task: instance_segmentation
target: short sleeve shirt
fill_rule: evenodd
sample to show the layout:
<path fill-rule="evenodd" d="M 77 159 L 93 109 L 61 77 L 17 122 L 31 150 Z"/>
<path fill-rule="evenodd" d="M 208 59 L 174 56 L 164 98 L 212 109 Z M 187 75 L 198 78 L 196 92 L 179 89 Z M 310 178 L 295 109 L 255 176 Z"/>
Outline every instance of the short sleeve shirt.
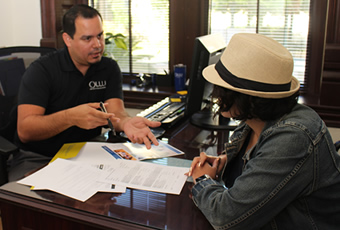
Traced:
<path fill-rule="evenodd" d="M 65 48 L 42 57 L 32 63 L 23 76 L 19 92 L 18 100 L 18 104 L 31 104 L 40 106 L 45 108 L 45 115 L 50 114 L 86 103 L 105 101 L 111 98 L 118 98 L 123 99 L 122 84 L 122 75 L 118 64 L 110 58 L 102 57 L 101 61 L 90 66 L 85 76 L 75 67 L 66 48 Z M 22 143 L 17 137 L 17 143 L 22 149 L 39 153 L 44 155 L 53 157 L 64 143 L 87 141 L 101 133 L 101 127 L 90 130 L 85 130 L 74 126 L 53 137 L 46 140 L 27 143 Z"/>

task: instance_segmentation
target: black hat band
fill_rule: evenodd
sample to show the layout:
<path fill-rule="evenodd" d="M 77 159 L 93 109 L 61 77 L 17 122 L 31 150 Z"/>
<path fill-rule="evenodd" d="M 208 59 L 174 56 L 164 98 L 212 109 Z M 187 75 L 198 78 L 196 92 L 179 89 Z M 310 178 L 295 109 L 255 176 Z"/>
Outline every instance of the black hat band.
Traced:
<path fill-rule="evenodd" d="M 258 82 L 246 79 L 243 79 L 236 76 L 229 72 L 222 63 L 220 59 L 215 66 L 215 68 L 218 73 L 223 80 L 234 87 L 249 90 L 267 92 L 280 92 L 289 91 L 291 87 L 291 82 L 284 84 L 271 84 Z"/>

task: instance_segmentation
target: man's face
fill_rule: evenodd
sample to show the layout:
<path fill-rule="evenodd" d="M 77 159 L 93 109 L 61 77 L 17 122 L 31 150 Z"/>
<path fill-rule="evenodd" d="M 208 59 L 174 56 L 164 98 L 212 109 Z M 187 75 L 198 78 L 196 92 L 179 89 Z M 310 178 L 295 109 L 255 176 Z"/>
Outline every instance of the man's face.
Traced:
<path fill-rule="evenodd" d="M 102 57 L 104 50 L 105 45 L 104 42 L 104 37 L 103 33 L 102 22 L 99 16 L 93 17 L 95 18 L 88 19 L 81 17 L 77 17 L 75 21 L 75 26 L 76 30 L 73 39 L 66 35 L 66 41 L 64 40 L 67 46 L 72 59 L 77 68 L 81 71 L 82 67 L 87 69 L 90 65 L 100 61 Z"/>

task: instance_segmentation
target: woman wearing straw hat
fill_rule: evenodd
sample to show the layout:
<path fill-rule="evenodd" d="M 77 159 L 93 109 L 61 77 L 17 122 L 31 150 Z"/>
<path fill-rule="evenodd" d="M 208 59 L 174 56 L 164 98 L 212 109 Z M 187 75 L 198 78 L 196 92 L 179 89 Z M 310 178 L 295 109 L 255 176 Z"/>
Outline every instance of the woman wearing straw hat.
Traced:
<path fill-rule="evenodd" d="M 233 118 L 242 121 L 226 145 L 225 154 L 218 156 L 207 156 L 204 152 L 194 159 L 188 174 L 193 177 L 195 183 L 192 189 L 192 198 L 215 229 L 334 229 L 340 227 L 340 156 L 335 150 L 332 139 L 323 121 L 312 109 L 297 103 L 299 84 L 298 80 L 292 76 L 293 66 L 293 58 L 287 49 L 274 40 L 260 34 L 236 34 L 231 39 L 219 62 L 204 69 L 203 74 L 206 80 L 215 85 L 213 94 L 219 106 L 219 113 L 225 117 Z"/>

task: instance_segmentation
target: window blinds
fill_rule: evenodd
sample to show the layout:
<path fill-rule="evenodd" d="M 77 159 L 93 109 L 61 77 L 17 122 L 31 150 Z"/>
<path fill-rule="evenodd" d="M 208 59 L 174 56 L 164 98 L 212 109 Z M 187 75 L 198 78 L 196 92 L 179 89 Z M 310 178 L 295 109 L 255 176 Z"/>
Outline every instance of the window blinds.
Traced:
<path fill-rule="evenodd" d="M 253 33 L 258 33 L 266 35 L 276 40 L 286 47 L 292 53 L 294 60 L 294 68 L 293 75 L 298 78 L 303 87 L 305 79 L 305 69 L 307 45 L 309 22 L 309 14 L 310 0 L 220 0 L 212 0 L 211 13 L 211 33 L 221 33 L 225 38 L 228 43 L 233 34 L 242 32 Z"/>
<path fill-rule="evenodd" d="M 102 14 L 103 20 L 104 33 L 109 32 L 113 34 L 121 33 L 125 36 L 128 50 L 124 50 L 116 47 L 114 43 L 106 45 L 106 54 L 112 57 L 117 61 L 121 68 L 122 72 L 129 73 L 161 73 L 168 72 L 169 52 L 169 0 L 92 0 L 89 4 L 98 10 Z"/>

